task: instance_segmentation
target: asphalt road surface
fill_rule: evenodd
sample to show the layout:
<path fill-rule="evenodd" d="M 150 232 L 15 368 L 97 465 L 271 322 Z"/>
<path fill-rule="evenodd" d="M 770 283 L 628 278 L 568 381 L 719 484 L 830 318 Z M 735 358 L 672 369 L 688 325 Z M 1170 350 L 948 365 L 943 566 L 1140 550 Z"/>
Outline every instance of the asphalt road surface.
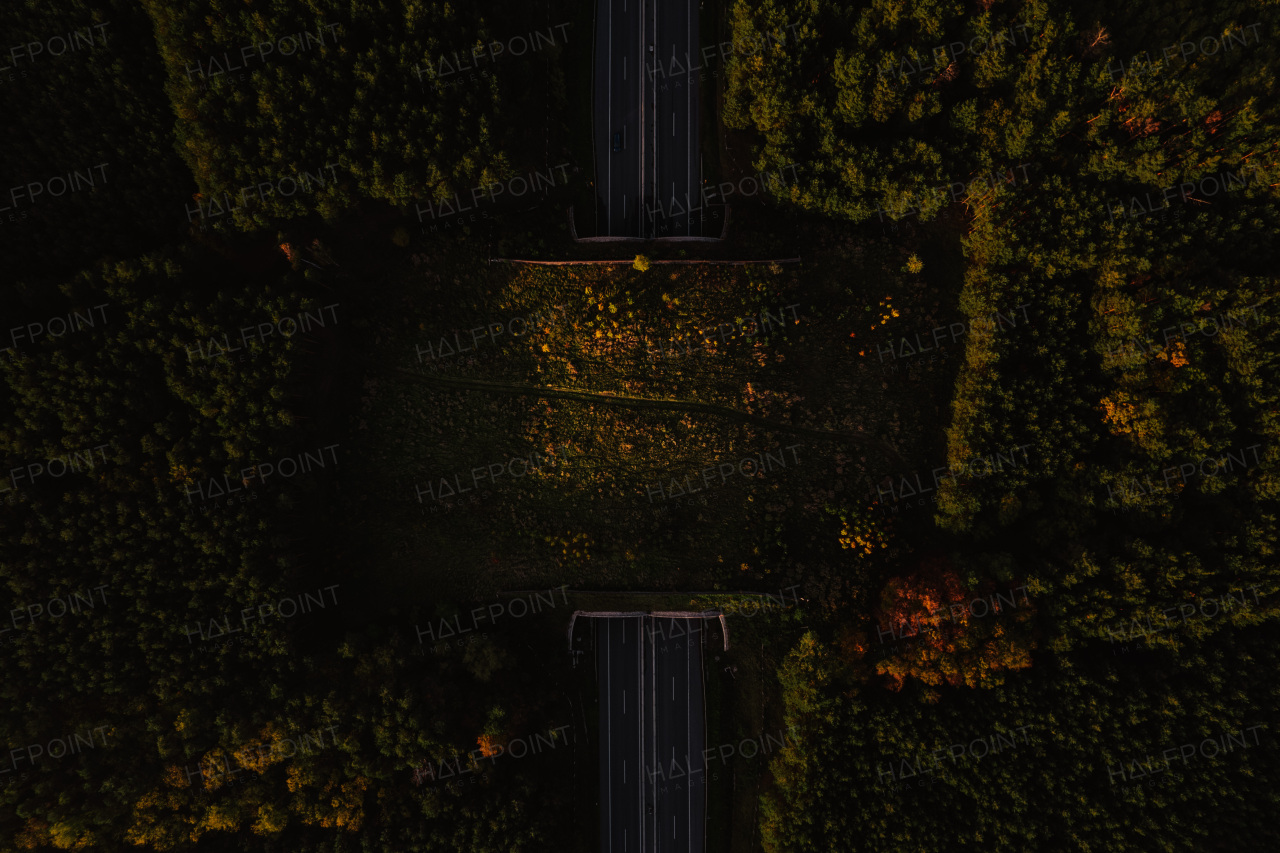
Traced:
<path fill-rule="evenodd" d="M 594 83 L 594 99 L 596 168 L 597 230 L 601 236 L 642 236 L 641 207 L 642 102 L 645 50 L 641 20 L 642 0 L 597 0 Z M 622 151 L 614 152 L 614 133 L 621 134 Z"/>
<path fill-rule="evenodd" d="M 623 617 L 595 619 L 596 662 L 599 685 L 601 853 L 703 853 L 705 813 L 704 715 L 702 689 L 702 618 Z"/>
<path fill-rule="evenodd" d="M 642 850 L 641 823 L 645 815 L 641 760 L 642 734 L 642 694 L 641 667 L 644 645 L 641 618 L 595 619 L 599 706 L 600 756 L 601 850 L 625 853 Z"/>
<path fill-rule="evenodd" d="M 654 63 L 650 65 L 655 71 L 650 85 L 656 97 L 656 115 L 653 123 L 656 137 L 656 178 L 654 196 L 659 203 L 649 208 L 660 212 L 653 217 L 654 236 L 701 236 L 701 183 L 699 127 L 699 73 L 689 73 L 687 69 L 700 67 L 698 5 L 697 0 L 660 0 L 657 6 Z"/>
<path fill-rule="evenodd" d="M 700 236 L 702 216 L 700 198 L 699 75 L 687 70 L 699 67 L 698 4 L 693 0 L 597 0 L 594 84 L 597 232 L 601 236 Z M 614 151 L 616 134 L 622 150 Z"/>

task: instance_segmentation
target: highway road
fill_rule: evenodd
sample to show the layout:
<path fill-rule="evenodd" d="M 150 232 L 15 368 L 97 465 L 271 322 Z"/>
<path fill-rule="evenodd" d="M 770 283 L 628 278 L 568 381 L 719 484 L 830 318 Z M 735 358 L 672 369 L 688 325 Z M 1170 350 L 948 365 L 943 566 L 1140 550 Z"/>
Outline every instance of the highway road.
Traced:
<path fill-rule="evenodd" d="M 599 685 L 601 852 L 609 853 L 704 853 L 705 813 L 704 712 L 702 690 L 702 618 L 644 617 L 594 618 L 597 674 Z"/>
<path fill-rule="evenodd" d="M 598 236 L 701 236 L 701 212 L 688 212 L 700 206 L 699 78 L 685 69 L 699 66 L 698 4 L 693 0 L 597 0 L 594 82 L 594 140 L 596 167 L 596 223 Z M 614 151 L 616 134 L 620 150 Z"/>
<path fill-rule="evenodd" d="M 651 85 L 655 92 L 656 180 L 655 195 L 660 205 L 650 205 L 650 209 L 661 211 L 654 218 L 654 236 L 701 236 L 700 188 L 701 184 L 699 124 L 699 73 L 688 73 L 687 69 L 700 67 L 698 4 L 695 0 L 662 0 L 657 4 L 655 50 L 654 58 L 659 61 Z"/>
<path fill-rule="evenodd" d="M 648 742 L 653 748 L 646 751 L 646 780 L 654 804 L 652 836 L 656 842 L 650 849 L 658 853 L 701 853 L 703 847 L 706 770 L 703 764 L 704 734 L 702 692 L 702 618 L 649 618 L 647 622 L 647 649 L 651 656 L 651 687 L 646 696 L 653 710 Z"/>
<path fill-rule="evenodd" d="M 604 236 L 641 236 L 641 156 L 643 152 L 642 105 L 645 45 L 641 23 L 643 0 L 597 0 L 594 83 L 594 99 L 597 217 L 597 234 Z M 615 133 L 620 134 L 622 151 L 613 151 Z"/>
<path fill-rule="evenodd" d="M 593 620 L 596 628 L 597 673 L 599 680 L 600 766 L 601 850 L 628 853 L 642 850 L 641 824 L 645 813 L 641 755 L 642 739 L 642 692 L 641 667 L 644 651 L 642 617 Z"/>

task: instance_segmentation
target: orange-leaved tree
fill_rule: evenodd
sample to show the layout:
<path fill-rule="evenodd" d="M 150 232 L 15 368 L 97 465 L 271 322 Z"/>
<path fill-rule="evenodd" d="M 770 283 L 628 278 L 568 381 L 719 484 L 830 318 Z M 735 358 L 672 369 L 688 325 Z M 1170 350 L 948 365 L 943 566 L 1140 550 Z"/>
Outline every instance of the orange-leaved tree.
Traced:
<path fill-rule="evenodd" d="M 910 676 L 933 688 L 945 684 L 950 686 L 989 687 L 1002 683 L 1006 672 L 1030 667 L 1034 643 L 1030 635 L 1030 621 L 1034 612 L 1023 586 L 997 589 L 995 582 L 984 581 L 977 590 L 967 589 L 945 557 L 927 557 L 913 573 L 887 581 L 876 612 L 878 643 L 885 645 L 889 655 L 877 663 L 876 671 L 885 677 L 888 688 L 900 691 Z M 930 690 L 925 697 L 936 701 L 937 692 Z"/>

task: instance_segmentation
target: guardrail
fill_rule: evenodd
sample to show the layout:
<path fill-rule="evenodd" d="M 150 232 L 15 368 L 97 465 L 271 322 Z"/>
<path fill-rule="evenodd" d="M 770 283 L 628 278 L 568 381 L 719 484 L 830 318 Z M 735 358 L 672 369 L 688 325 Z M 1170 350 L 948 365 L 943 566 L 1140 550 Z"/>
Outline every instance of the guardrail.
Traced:
<path fill-rule="evenodd" d="M 648 616 L 658 618 L 691 618 L 698 617 L 703 619 L 718 618 L 723 634 L 723 650 L 727 652 L 730 648 L 729 635 L 725 614 L 716 608 L 702 611 L 586 611 L 574 610 L 569 623 L 567 635 L 570 653 L 573 652 L 572 644 L 573 632 L 576 619 L 580 616 L 587 618 L 628 618 Z"/>

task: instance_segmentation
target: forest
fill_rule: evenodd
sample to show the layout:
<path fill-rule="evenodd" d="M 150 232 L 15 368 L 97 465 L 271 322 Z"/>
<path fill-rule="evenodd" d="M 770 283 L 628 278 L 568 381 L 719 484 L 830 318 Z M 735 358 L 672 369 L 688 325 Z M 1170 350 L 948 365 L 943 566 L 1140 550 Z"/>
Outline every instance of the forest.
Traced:
<path fill-rule="evenodd" d="M 734 199 L 725 244 L 587 245 L 570 236 L 569 208 L 591 194 L 590 82 L 594 4 L 176 0 L 17 1 L 0 14 L 0 431 L 0 851 L 585 851 L 598 849 L 594 681 L 564 643 L 574 609 L 629 609 L 643 592 L 655 609 L 719 608 L 736 642 L 707 671 L 709 743 L 782 737 L 767 755 L 726 759 L 709 787 L 708 852 L 866 850 L 1267 850 L 1280 844 L 1280 565 L 1280 206 L 1280 12 L 1274 4 L 1028 0 L 714 0 L 702 9 L 703 44 L 732 45 L 703 84 L 723 179 L 788 172 L 756 197 Z M 454 210 L 474 189 L 552 174 L 539 193 Z"/>

